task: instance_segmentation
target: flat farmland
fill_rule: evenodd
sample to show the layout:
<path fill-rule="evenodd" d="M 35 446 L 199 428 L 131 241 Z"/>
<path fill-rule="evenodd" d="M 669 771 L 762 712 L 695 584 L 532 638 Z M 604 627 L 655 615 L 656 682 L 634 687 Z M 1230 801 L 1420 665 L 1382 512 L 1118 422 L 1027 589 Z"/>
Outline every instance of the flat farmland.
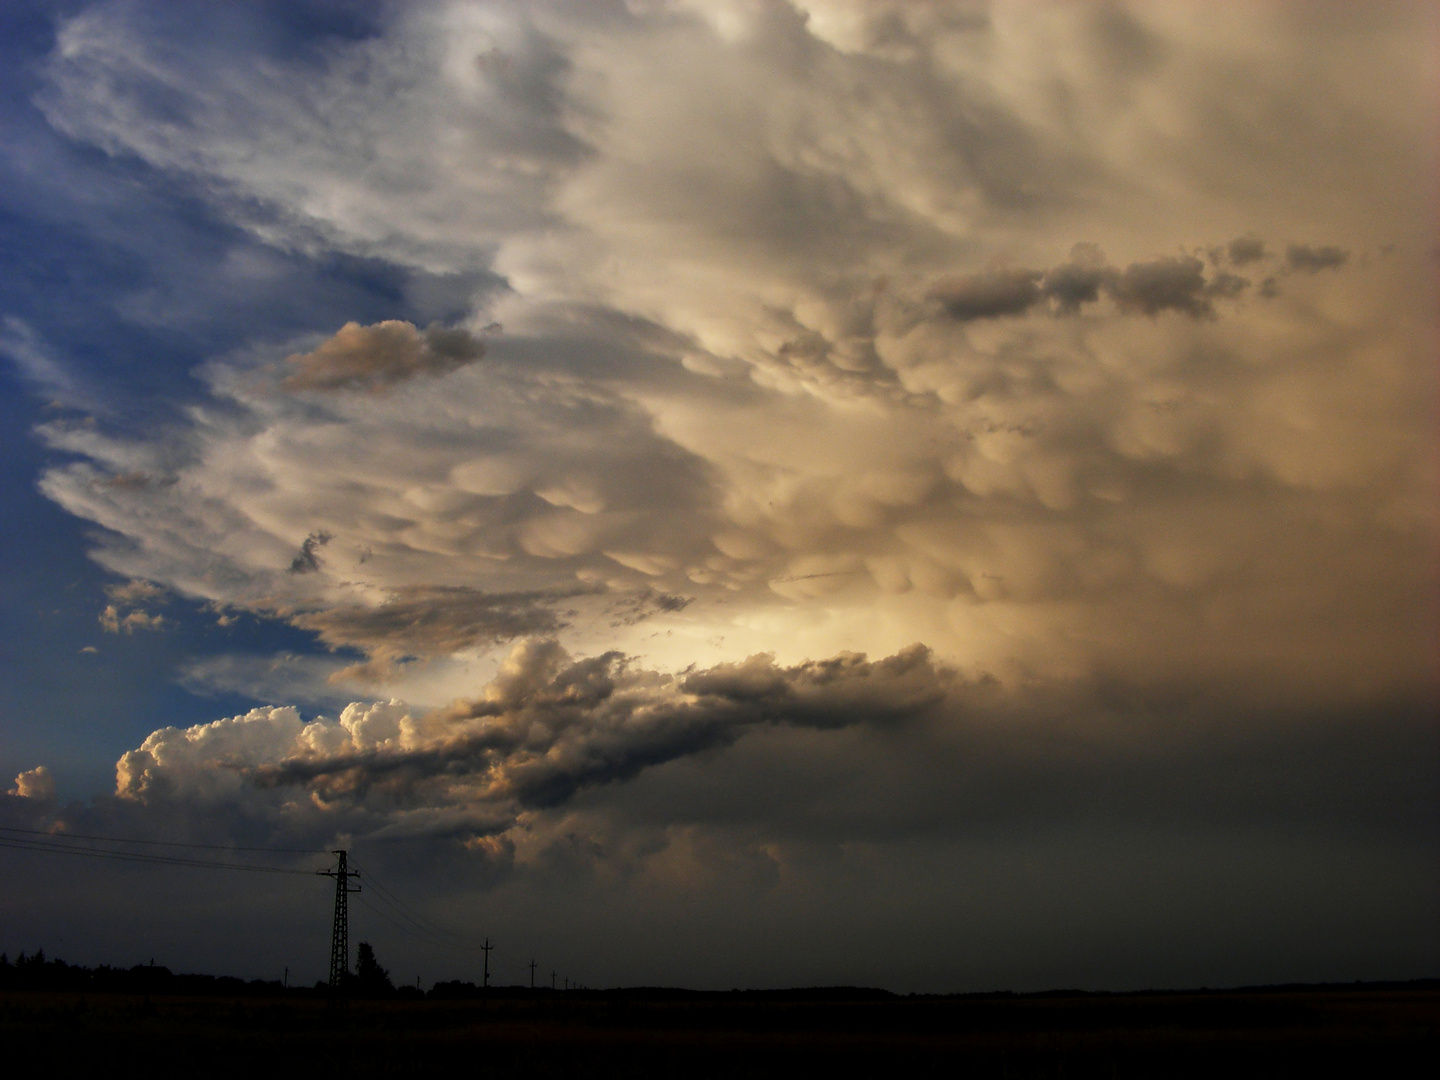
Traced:
<path fill-rule="evenodd" d="M 192 997 L 31 991 L 0 994 L 0 1033 L 10 1067 L 49 1068 L 65 1074 L 129 1063 L 152 1074 L 246 1076 L 273 1072 L 357 1076 L 406 1076 L 453 1070 L 480 1077 L 756 1077 L 902 1071 L 982 1077 L 1052 1077 L 1433 1075 L 1440 1036 L 1440 989 L 1428 984 L 1418 988 L 1345 988 L 1109 995 L 1072 994 L 867 998 L 863 992 L 701 994 L 672 991 L 591 991 L 560 994 L 500 990 L 474 1000 L 353 1001 L 337 1010 L 318 997 Z"/>

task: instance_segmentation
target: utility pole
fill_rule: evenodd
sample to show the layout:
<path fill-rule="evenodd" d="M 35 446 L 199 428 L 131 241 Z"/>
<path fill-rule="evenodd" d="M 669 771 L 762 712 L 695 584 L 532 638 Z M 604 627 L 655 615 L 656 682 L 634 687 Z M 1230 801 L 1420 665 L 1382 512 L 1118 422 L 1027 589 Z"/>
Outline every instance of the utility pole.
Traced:
<path fill-rule="evenodd" d="M 282 984 L 284 988 L 288 988 L 288 966 L 286 966 L 284 970 L 284 975 Z"/>
<path fill-rule="evenodd" d="M 530 971 L 530 989 L 534 990 L 535 978 L 535 970 L 537 966 L 536 961 L 532 959 L 529 965 Z"/>
<path fill-rule="evenodd" d="M 493 947 L 489 941 L 487 936 L 484 943 L 481 947 L 484 953 L 484 965 L 483 988 L 488 990 L 488 980 L 489 976 L 488 965 L 488 955 Z"/>
<path fill-rule="evenodd" d="M 348 894 L 361 891 L 359 884 L 351 886 L 349 878 L 359 878 L 359 872 L 348 870 L 348 850 L 340 849 L 333 852 L 339 857 L 336 869 L 316 871 L 317 875 L 334 877 L 336 881 L 336 892 L 332 933 L 329 985 L 332 1000 L 342 992 L 349 975 L 348 960 Z"/>
<path fill-rule="evenodd" d="M 556 980 L 557 972 L 552 970 L 552 991 L 554 991 L 556 987 Z"/>

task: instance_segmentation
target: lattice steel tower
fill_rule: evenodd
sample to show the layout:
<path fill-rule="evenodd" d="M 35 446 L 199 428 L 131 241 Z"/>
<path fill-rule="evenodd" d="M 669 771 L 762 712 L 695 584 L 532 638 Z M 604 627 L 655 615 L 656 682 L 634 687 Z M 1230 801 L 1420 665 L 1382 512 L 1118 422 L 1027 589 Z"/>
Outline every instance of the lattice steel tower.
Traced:
<path fill-rule="evenodd" d="M 342 992 L 349 977 L 348 958 L 348 894 L 361 891 L 358 884 L 351 886 L 349 879 L 359 877 L 359 871 L 348 871 L 348 850 L 335 850 L 339 863 L 334 870 L 320 870 L 315 873 L 324 876 L 330 876 L 336 879 L 336 891 L 332 937 L 329 979 L 329 987 L 332 994 Z"/>

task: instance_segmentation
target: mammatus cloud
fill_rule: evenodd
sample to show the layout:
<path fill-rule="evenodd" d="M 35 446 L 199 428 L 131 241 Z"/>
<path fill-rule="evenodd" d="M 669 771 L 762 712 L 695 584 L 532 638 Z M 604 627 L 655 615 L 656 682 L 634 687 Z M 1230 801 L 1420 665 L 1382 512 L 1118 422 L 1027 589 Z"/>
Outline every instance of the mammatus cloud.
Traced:
<path fill-rule="evenodd" d="M 737 615 L 827 597 L 857 611 L 876 603 L 923 622 L 935 647 L 985 666 L 1017 662 L 1054 671 L 1099 660 L 1155 669 L 1240 662 L 1270 631 L 1225 632 L 1204 649 L 1171 650 L 1163 643 L 1200 634 L 1184 595 L 1232 594 L 1242 623 L 1270 620 L 1248 584 L 1222 567 L 1272 565 L 1256 579 L 1283 586 L 1289 604 L 1335 603 L 1357 572 L 1387 584 L 1333 619 L 1305 619 L 1288 635 L 1295 679 L 1318 647 L 1337 661 L 1378 625 L 1358 614 L 1392 587 L 1402 594 L 1419 554 L 1403 530 L 1379 529 L 1373 556 L 1323 532 L 1282 552 L 1267 537 L 1322 492 L 1356 506 L 1405 496 L 1406 420 L 1377 438 L 1346 405 L 1361 369 L 1304 335 L 1297 310 L 1269 313 L 1293 343 L 1253 363 L 1240 280 L 1186 255 L 1112 266 L 1091 243 L 1048 270 L 971 274 L 925 296 L 879 298 L 870 346 L 884 357 L 855 411 L 838 401 L 796 399 L 747 380 L 696 375 L 674 342 L 646 343 L 644 366 L 599 373 L 574 366 L 585 351 L 611 348 L 603 322 L 568 340 L 548 320 L 513 333 L 488 364 L 378 399 L 336 400 L 327 412 L 299 411 L 238 381 L 216 383 L 237 419 L 199 430 L 166 483 L 113 485 L 152 451 L 52 424 L 49 437 L 93 462 L 52 472 L 46 486 L 67 506 L 145 543 L 107 555 L 116 571 L 162 580 L 219 604 L 286 617 L 330 646 L 366 653 L 341 679 L 393 678 L 404 659 L 475 653 L 522 635 L 564 633 L 589 650 L 606 646 L 602 631 L 639 625 L 619 612 L 633 605 L 721 659 L 726 648 L 769 648 L 766 637 L 736 627 Z M 795 646 L 813 654 L 850 643 L 896 648 L 903 640 L 872 637 L 881 619 Z M 1404 651 L 1376 644 L 1366 678 L 1409 662 Z M 1273 422 L 1284 400 L 1301 400 L 1312 418 L 1302 424 Z M 1160 632 L 1136 639 L 1125 628 L 1139 603 Z M 1178 532 L 1163 509 L 1176 499 L 1196 507 Z M 116 609 L 104 624 L 136 628 L 151 617 Z M 1303 581 L 1330 580 L 1337 600 L 1322 602 Z M 1399 394 L 1371 401 L 1380 414 L 1401 415 Z M 646 594 L 690 597 L 690 605 L 646 605 Z M 781 343 L 775 360 L 794 369 L 801 355 Z M 1023 613 L 1001 636 L 981 628 Z M 646 649 L 640 629 L 624 639 L 629 649 Z"/>
<path fill-rule="evenodd" d="M 57 421 L 43 435 L 71 458 L 45 476 L 46 493 L 106 532 L 104 564 L 221 605 L 306 620 L 331 646 L 360 648 L 384 674 L 406 656 L 456 648 L 458 665 L 510 632 L 555 633 L 576 652 L 643 654 L 670 670 L 775 649 L 781 664 L 858 648 L 880 656 L 919 639 L 968 671 L 1235 679 L 1259 693 L 1362 695 L 1428 678 L 1415 632 L 1432 595 L 1433 491 L 1426 439 L 1433 315 L 1424 253 L 1405 249 L 1429 197 L 1394 180 L 1426 174 L 1427 129 L 1389 103 L 1427 95 L 1425 37 L 1409 8 L 1366 8 L 1342 32 L 1277 6 L 994 6 L 782 3 L 632 6 L 612 18 L 567 5 L 427 5 L 311 62 L 276 60 L 263 80 L 241 64 L 220 81 L 110 7 L 62 24 L 42 103 L 53 124 L 73 137 L 193 178 L 218 210 L 277 244 L 349 252 L 431 272 L 483 269 L 506 279 L 457 330 L 349 324 L 327 341 L 208 365 L 209 401 L 188 426 L 132 441 Z M 692 601 L 631 624 L 614 613 L 649 591 Z M 519 612 L 468 612 L 460 596 L 536 596 Z M 1257 140 L 1240 116 L 1285 117 Z M 478 326 L 506 324 L 479 359 Z M 1393 259 L 1360 256 L 1398 242 Z"/>
<path fill-rule="evenodd" d="M 284 388 L 294 391 L 380 390 L 420 375 L 442 375 L 483 358 L 486 346 L 466 331 L 433 326 L 421 332 L 408 322 L 390 320 L 366 327 L 351 321 L 311 352 L 286 357 L 295 370 L 281 381 Z"/>

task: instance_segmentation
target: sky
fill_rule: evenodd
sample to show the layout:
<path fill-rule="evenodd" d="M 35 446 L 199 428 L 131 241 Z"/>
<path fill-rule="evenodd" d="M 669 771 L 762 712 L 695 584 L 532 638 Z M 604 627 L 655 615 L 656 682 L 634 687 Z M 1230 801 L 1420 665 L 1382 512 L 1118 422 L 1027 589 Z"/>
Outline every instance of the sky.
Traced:
<path fill-rule="evenodd" d="M 0 825 L 13 830 L 168 841 L 308 873 L 344 847 L 374 883 L 351 922 L 398 979 L 477 979 L 487 935 L 497 982 L 526 980 L 529 960 L 589 985 L 786 986 L 857 983 L 905 991 L 1183 986 L 1435 976 L 1440 955 L 1440 731 L 1437 727 L 1436 134 L 1440 16 L 1427 3 L 694 0 L 169 3 L 56 1 L 0 8 L 0 501 Z M 68 858 L 3 848 L 0 949 L 264 977 L 325 977 L 330 880 Z"/>

